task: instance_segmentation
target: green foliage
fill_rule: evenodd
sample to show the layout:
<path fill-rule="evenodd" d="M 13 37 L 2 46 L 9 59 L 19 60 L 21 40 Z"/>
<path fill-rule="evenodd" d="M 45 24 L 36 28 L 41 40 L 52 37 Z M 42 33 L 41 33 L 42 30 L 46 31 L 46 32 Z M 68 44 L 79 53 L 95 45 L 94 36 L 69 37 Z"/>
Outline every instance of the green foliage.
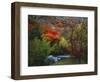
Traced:
<path fill-rule="evenodd" d="M 47 56 L 53 51 L 55 50 L 56 46 L 56 44 L 52 46 L 50 46 L 50 42 L 49 42 L 42 40 L 41 40 L 37 38 L 34 39 L 29 41 L 29 66 L 36 66 L 45 65 L 45 62 L 44 61 Z"/>
<path fill-rule="evenodd" d="M 27 33 L 29 34 L 28 37 L 29 35 L 29 40 L 31 40 L 37 37 L 38 38 L 40 38 L 41 33 L 38 27 L 36 27 L 32 29 L 32 32 Z"/>

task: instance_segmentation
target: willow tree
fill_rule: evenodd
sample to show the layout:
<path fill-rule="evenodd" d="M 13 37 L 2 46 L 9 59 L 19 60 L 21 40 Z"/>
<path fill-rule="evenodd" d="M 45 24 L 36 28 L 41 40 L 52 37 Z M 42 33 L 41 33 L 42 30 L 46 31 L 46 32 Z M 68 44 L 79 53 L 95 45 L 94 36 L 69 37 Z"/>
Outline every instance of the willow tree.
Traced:
<path fill-rule="evenodd" d="M 78 24 L 73 24 L 73 27 L 72 25 L 71 30 L 68 35 L 69 37 L 69 43 L 70 45 L 69 44 L 70 50 L 71 55 L 75 57 L 78 61 L 78 63 L 87 63 L 87 21 L 83 20 Z"/>

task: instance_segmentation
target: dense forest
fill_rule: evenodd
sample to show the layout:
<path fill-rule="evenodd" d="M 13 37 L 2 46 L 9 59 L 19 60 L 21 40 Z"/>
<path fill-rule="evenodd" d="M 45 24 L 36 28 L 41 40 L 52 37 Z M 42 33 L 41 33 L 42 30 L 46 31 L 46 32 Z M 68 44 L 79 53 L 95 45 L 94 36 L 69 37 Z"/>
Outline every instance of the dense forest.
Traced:
<path fill-rule="evenodd" d="M 31 66 L 37 66 L 54 65 L 59 65 L 76 64 L 86 64 L 87 62 L 87 55 L 88 57 L 87 50 L 87 43 L 88 45 L 87 38 L 88 22 L 86 17 L 77 17 L 59 16 L 44 16 L 32 15 L 28 15 L 28 65 Z"/>

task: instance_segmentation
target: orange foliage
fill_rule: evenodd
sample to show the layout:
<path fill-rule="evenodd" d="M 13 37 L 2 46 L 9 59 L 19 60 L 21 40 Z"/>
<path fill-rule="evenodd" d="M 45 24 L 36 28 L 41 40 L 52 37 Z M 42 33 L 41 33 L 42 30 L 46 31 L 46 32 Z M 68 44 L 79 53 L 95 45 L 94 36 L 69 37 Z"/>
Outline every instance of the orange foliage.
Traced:
<path fill-rule="evenodd" d="M 47 39 L 54 40 L 56 40 L 60 38 L 60 33 L 53 29 L 49 28 L 43 33 L 42 37 L 47 37 Z"/>

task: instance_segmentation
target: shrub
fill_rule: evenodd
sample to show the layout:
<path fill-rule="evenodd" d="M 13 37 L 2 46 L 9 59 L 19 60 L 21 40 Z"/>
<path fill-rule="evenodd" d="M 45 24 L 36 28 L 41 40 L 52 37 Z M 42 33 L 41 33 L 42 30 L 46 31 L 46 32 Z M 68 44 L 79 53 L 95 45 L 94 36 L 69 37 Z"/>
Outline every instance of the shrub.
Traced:
<path fill-rule="evenodd" d="M 45 61 L 46 57 L 53 51 L 55 50 L 55 44 L 54 46 L 50 46 L 50 42 L 49 42 L 42 40 L 41 40 L 37 38 L 36 38 L 32 40 L 29 40 L 29 49 L 28 54 L 29 52 L 28 62 L 29 66 L 36 66 L 45 65 L 46 64 Z"/>

